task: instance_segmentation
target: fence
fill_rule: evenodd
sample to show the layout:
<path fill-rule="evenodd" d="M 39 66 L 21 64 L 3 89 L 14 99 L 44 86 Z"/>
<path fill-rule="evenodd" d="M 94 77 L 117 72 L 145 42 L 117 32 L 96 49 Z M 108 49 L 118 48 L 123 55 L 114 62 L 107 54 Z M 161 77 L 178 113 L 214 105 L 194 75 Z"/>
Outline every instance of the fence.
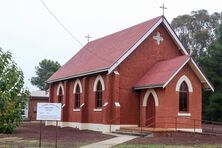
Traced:
<path fill-rule="evenodd" d="M 222 122 L 217 122 L 204 120 L 194 119 L 187 117 L 167 117 L 161 116 L 163 117 L 152 117 L 145 120 L 143 124 L 142 122 L 140 129 L 142 133 L 144 129 L 149 128 L 155 131 L 155 129 L 160 128 L 165 128 L 167 127 L 172 130 L 177 131 L 184 131 L 184 129 L 188 129 L 185 131 L 189 131 L 194 133 L 199 132 L 201 132 L 199 129 L 203 129 L 202 130 L 202 133 L 207 134 L 221 135 L 222 137 Z M 148 123 L 150 124 L 147 124 Z"/>

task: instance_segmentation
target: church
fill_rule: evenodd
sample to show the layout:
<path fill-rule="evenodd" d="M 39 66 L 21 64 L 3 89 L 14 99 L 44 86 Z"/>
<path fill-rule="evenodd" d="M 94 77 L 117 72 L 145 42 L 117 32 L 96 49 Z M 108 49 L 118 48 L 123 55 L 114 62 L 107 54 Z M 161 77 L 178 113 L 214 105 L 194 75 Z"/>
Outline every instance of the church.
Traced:
<path fill-rule="evenodd" d="M 149 127 L 162 129 L 166 130 L 175 129 L 190 131 L 202 132 L 201 124 L 202 116 L 202 90 L 214 91 L 213 87 L 201 70 L 181 43 L 177 36 L 164 16 L 160 16 L 150 20 L 95 40 L 88 43 L 75 55 L 47 80 L 50 85 L 49 93 L 50 93 L 49 101 L 53 103 L 62 103 L 62 120 L 58 123 L 62 127 L 71 127 L 106 132 L 114 131 L 123 127 Z M 51 122 L 47 122 L 48 125 L 55 124 Z"/>

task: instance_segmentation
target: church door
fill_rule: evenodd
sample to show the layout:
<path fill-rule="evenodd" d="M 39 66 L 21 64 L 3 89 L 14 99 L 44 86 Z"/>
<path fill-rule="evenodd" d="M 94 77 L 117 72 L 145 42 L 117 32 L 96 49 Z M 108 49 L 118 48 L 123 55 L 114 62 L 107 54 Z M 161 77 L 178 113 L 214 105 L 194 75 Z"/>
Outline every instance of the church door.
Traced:
<path fill-rule="evenodd" d="M 146 113 L 146 124 L 144 124 L 148 127 L 155 127 L 155 104 L 154 99 L 152 94 L 150 94 L 147 102 Z"/>

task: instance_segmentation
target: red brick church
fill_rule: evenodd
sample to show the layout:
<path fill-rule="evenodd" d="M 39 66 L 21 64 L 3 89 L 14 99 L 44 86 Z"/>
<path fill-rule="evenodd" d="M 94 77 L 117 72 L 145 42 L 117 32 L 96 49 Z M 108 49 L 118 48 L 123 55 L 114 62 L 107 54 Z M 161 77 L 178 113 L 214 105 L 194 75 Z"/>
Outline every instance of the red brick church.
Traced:
<path fill-rule="evenodd" d="M 145 22 L 101 38 L 90 42 L 86 45 L 46 81 L 50 84 L 50 102 L 62 102 L 62 119 L 60 126 L 67 126 L 106 132 L 110 131 L 110 123 L 112 131 L 123 127 L 136 127 L 140 126 L 167 129 L 176 129 L 201 132 L 202 106 L 202 90 L 215 90 L 195 62 L 190 56 L 165 18 L 161 16 Z"/>

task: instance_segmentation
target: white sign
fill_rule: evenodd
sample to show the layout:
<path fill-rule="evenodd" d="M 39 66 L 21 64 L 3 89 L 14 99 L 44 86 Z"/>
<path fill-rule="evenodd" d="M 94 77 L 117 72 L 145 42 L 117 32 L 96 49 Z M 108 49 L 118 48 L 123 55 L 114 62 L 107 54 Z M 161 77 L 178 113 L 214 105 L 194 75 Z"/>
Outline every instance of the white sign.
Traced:
<path fill-rule="evenodd" d="M 61 120 L 61 103 L 37 103 L 37 115 L 36 120 Z"/>

